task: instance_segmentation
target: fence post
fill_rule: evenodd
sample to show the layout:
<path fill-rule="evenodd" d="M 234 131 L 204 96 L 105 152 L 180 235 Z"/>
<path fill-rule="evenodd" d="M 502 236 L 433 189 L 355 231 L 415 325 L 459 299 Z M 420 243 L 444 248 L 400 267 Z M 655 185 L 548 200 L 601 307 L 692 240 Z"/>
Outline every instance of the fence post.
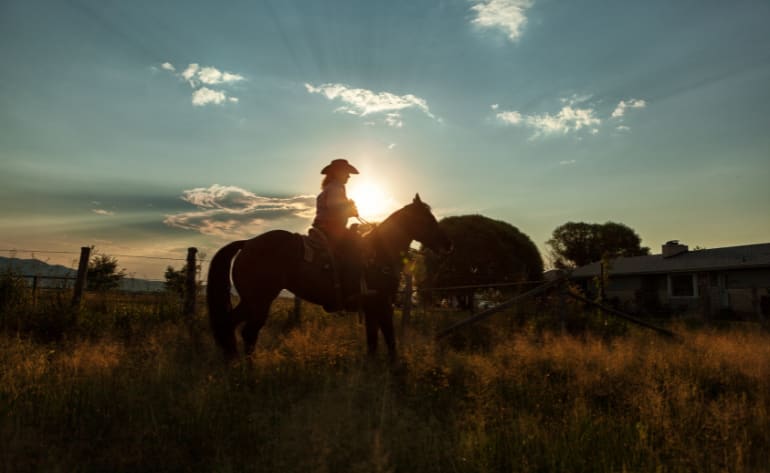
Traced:
<path fill-rule="evenodd" d="M 91 247 L 81 247 L 81 251 L 73 294 L 72 305 L 75 307 L 79 307 L 87 280 L 87 275 L 88 265 L 90 258 Z"/>
<path fill-rule="evenodd" d="M 34 274 L 33 278 L 32 287 L 32 307 L 36 307 L 37 303 L 38 281 L 38 276 Z"/>
<path fill-rule="evenodd" d="M 402 303 L 402 315 L 401 328 L 402 334 L 410 322 L 412 301 L 413 283 L 412 278 L 412 274 L 407 272 L 405 274 L 404 297 Z"/>
<path fill-rule="evenodd" d="M 196 311 L 196 299 L 197 295 L 196 286 L 196 271 L 197 267 L 196 260 L 197 248 L 191 246 L 188 250 L 186 264 L 186 272 L 184 308 L 184 316 L 193 317 Z"/>

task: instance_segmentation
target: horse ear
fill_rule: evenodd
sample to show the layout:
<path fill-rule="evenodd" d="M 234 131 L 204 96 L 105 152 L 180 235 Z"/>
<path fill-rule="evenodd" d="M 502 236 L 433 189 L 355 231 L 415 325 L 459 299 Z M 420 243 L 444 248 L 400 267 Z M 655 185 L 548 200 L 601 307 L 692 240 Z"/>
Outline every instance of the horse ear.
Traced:
<path fill-rule="evenodd" d="M 413 203 L 421 203 L 421 199 L 420 198 L 419 193 L 416 193 L 415 197 L 413 201 Z"/>

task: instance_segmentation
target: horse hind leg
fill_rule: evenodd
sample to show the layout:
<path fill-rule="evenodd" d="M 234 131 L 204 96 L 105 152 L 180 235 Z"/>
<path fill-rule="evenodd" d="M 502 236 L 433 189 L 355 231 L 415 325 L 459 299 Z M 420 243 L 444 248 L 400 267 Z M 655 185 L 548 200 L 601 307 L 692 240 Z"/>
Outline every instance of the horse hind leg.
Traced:
<path fill-rule="evenodd" d="M 222 349 L 226 360 L 235 360 L 238 356 L 237 342 L 235 332 L 235 328 L 237 325 L 233 323 L 233 319 L 229 316 L 224 317 L 211 318 L 211 324 L 215 339 Z M 230 315 L 234 315 L 236 311 L 232 311 Z"/>
<path fill-rule="evenodd" d="M 241 332 L 244 345 L 244 349 L 246 356 L 252 355 L 255 350 L 259 333 L 267 320 L 272 299 L 271 300 L 257 304 L 251 306 L 245 316 L 245 323 Z"/>

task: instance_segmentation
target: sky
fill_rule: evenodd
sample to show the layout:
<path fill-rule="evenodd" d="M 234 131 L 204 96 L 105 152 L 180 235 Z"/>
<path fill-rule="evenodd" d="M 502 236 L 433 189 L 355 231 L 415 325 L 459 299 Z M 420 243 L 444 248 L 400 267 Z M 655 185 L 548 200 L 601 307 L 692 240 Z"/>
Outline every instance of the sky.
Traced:
<path fill-rule="evenodd" d="M 82 245 L 116 256 L 132 275 L 158 279 L 171 261 L 132 257 L 183 258 L 191 245 L 210 257 L 223 244 L 279 228 L 303 233 L 311 224 L 323 166 L 336 158 L 346 158 L 360 170 L 347 187 L 366 220 L 378 220 L 420 195 L 438 218 L 475 213 L 510 223 L 533 239 L 547 263 L 547 241 L 556 227 L 570 221 L 625 223 L 657 254 L 668 239 L 706 248 L 770 242 L 770 1 L 619 1 L 607 0 L 393 0 L 386 2 L 351 0 L 175 1 L 55 0 L 0 0 L 0 256 L 33 257 L 70 265 Z"/>

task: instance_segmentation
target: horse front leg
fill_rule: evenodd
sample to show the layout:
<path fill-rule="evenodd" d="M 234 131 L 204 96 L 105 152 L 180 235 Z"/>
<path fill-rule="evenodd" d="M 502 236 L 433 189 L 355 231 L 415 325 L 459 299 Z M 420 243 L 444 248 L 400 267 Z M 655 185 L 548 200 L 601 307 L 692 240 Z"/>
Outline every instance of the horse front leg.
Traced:
<path fill-rule="evenodd" d="M 367 346 L 367 352 L 370 358 L 376 356 L 378 340 L 378 327 L 379 329 L 378 319 L 375 309 L 369 308 L 365 310 L 365 326 Z"/>
<path fill-rule="evenodd" d="M 397 359 L 397 354 L 393 316 L 393 310 L 392 305 L 387 304 L 382 307 L 379 319 L 379 324 L 382 331 L 385 342 L 388 352 L 389 361 L 394 363 Z"/>

